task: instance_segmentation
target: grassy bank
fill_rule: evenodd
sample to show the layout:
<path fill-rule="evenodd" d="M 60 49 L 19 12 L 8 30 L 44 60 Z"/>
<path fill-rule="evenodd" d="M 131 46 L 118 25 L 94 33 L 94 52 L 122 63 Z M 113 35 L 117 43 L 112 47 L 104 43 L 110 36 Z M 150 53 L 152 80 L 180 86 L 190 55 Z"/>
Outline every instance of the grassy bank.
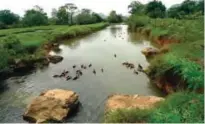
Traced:
<path fill-rule="evenodd" d="M 105 122 L 108 123 L 144 123 L 142 122 L 151 123 L 203 123 L 204 121 L 204 97 L 202 94 L 198 94 L 185 92 L 179 92 L 172 95 L 168 96 L 164 102 L 158 104 L 156 108 L 148 110 L 130 109 L 129 110 L 125 109 L 121 109 L 113 112 L 107 113 L 105 116 Z"/>
<path fill-rule="evenodd" d="M 160 83 L 173 83 L 170 85 L 174 86 L 176 92 L 172 94 L 168 95 L 165 101 L 159 104 L 154 108 L 150 110 L 139 110 L 135 109 L 125 110 L 119 110 L 105 114 L 105 122 L 110 122 L 120 123 L 124 122 L 129 123 L 143 122 L 154 123 L 204 123 L 204 94 L 198 94 L 199 89 L 204 89 L 204 24 L 203 17 L 200 17 L 193 20 L 162 19 L 151 19 L 145 16 L 139 16 L 133 15 L 128 19 L 129 30 L 135 32 L 139 32 L 142 34 L 147 36 L 154 44 L 161 49 L 168 49 L 168 52 L 154 56 L 154 58 L 150 59 L 150 66 L 147 72 L 151 79 L 155 80 L 159 78 L 165 78 L 164 82 Z"/>
<path fill-rule="evenodd" d="M 153 42 L 157 43 L 160 48 L 168 48 L 169 52 L 165 54 L 157 56 L 150 61 L 151 65 L 148 72 L 151 77 L 155 79 L 161 76 L 165 76 L 167 72 L 172 71 L 175 75 L 179 75 L 181 78 L 183 80 L 176 83 L 184 83 L 189 89 L 194 90 L 199 88 L 203 88 L 204 78 L 203 80 L 204 74 L 204 46 L 204 31 L 203 26 L 204 24 L 203 17 L 200 17 L 194 20 L 188 20 L 166 19 L 151 19 L 141 16 L 138 21 L 135 16 L 128 21 L 130 21 L 129 26 L 131 31 L 138 31 L 148 36 Z M 148 21 L 140 21 L 144 18 L 144 19 Z"/>
<path fill-rule="evenodd" d="M 57 42 L 63 39 L 71 38 L 83 35 L 88 34 L 101 29 L 107 26 L 109 24 L 105 23 L 99 23 L 95 24 L 86 25 L 66 26 L 68 25 L 60 26 L 45 26 L 26 28 L 18 28 L 14 29 L 0 30 L 0 55 L 1 53 L 0 60 L 1 58 L 0 65 L 0 72 L 7 70 L 11 69 L 10 68 L 11 63 L 16 59 L 33 60 L 40 57 L 45 56 L 44 50 L 43 50 L 41 46 L 46 43 L 50 43 Z"/>

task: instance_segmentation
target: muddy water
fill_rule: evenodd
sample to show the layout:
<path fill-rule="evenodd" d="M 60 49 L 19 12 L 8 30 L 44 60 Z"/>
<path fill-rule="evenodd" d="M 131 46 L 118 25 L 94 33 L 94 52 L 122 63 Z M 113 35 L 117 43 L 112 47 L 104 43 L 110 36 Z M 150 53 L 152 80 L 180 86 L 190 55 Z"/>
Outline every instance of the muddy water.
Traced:
<path fill-rule="evenodd" d="M 150 83 L 149 79 L 145 74 L 141 73 L 137 75 L 133 73 L 133 70 L 128 69 L 121 64 L 126 61 L 128 61 L 136 65 L 140 64 L 146 68 L 149 64 L 144 56 L 139 52 L 145 47 L 150 46 L 149 41 L 143 40 L 143 38 L 134 34 L 128 34 L 126 25 L 117 25 L 113 26 L 110 26 L 102 30 L 81 38 L 65 41 L 63 43 L 60 47 L 62 49 L 59 53 L 51 52 L 53 54 L 64 56 L 64 60 L 60 63 L 54 65 L 50 63 L 49 67 L 42 69 L 22 77 L 12 78 L 0 83 L 0 122 L 23 122 L 22 117 L 24 109 L 31 99 L 40 94 L 41 91 L 48 89 L 59 88 L 76 91 L 79 94 L 81 105 L 77 114 L 66 121 L 69 122 L 102 122 L 104 109 L 104 104 L 106 99 L 110 94 L 114 93 L 135 94 L 160 96 L 160 94 Z M 67 81 L 64 79 L 54 79 L 52 76 L 60 73 L 65 69 L 70 71 L 70 76 L 75 76 L 75 70 L 80 69 L 79 65 L 83 64 L 87 65 L 92 63 L 92 67 L 82 70 L 83 76 L 79 79 L 75 81 Z M 74 64 L 78 67 L 75 69 L 71 68 Z M 96 76 L 92 72 L 94 68 L 96 71 Z M 102 67 L 105 72 L 100 72 Z M 23 78 L 24 82 L 21 81 Z M 116 54 L 116 59 L 114 56 Z"/>

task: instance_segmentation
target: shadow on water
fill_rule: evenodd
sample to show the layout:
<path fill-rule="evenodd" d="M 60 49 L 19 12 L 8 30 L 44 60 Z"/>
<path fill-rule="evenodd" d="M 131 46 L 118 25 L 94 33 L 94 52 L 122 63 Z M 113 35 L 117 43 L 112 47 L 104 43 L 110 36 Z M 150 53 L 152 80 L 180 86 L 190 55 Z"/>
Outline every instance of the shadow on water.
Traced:
<path fill-rule="evenodd" d="M 2 83 L 2 93 L 0 93 L 0 106 L 1 110 L 0 117 L 0 122 L 24 122 L 21 116 L 26 105 L 30 102 L 32 98 L 38 95 L 45 90 L 58 88 L 61 89 L 72 90 L 79 94 L 79 100 L 81 104 L 77 113 L 67 120 L 65 121 L 78 123 L 83 122 L 102 122 L 102 118 L 104 113 L 104 108 L 105 102 L 108 96 L 115 93 L 126 94 L 154 95 L 158 96 L 162 96 L 155 87 L 152 86 L 148 77 L 144 73 L 134 74 L 132 70 L 128 69 L 121 64 L 126 61 L 133 63 L 137 66 L 139 63 L 145 68 L 150 65 L 140 51 L 151 44 L 145 39 L 137 37 L 133 34 L 127 33 L 127 25 L 113 25 L 115 26 L 110 26 L 105 29 L 86 36 L 65 41 L 64 40 L 60 46 L 62 52 L 51 52 L 51 54 L 55 54 L 63 56 L 64 58 L 62 62 L 57 64 L 50 64 L 48 68 L 43 69 L 27 75 L 23 83 L 13 83 L 9 79 Z M 78 68 L 82 70 L 83 74 L 78 80 L 71 80 L 67 81 L 63 78 L 54 79 L 52 75 L 61 73 L 64 69 L 70 71 L 69 75 L 74 77 Z M 88 65 L 92 62 L 92 67 L 85 69 L 80 68 L 80 64 Z M 78 65 L 74 70 L 72 67 L 73 65 Z M 96 74 L 93 74 L 93 69 L 96 69 Z M 103 67 L 104 72 L 100 72 Z M 113 57 L 115 53 L 117 56 Z"/>

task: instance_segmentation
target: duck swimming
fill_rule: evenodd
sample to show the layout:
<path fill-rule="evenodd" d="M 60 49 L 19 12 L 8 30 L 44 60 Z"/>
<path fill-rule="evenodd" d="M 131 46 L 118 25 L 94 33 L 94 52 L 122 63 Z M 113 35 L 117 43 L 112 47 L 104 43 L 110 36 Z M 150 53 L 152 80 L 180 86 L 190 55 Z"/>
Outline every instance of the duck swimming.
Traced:
<path fill-rule="evenodd" d="M 141 71 L 143 70 L 143 68 L 139 63 L 138 65 L 138 70 Z"/>
<path fill-rule="evenodd" d="M 138 73 L 135 69 L 134 72 L 134 73 L 138 75 Z"/>
<path fill-rule="evenodd" d="M 61 77 L 58 75 L 53 75 L 54 78 Z"/>
<path fill-rule="evenodd" d="M 73 65 L 73 68 L 76 68 L 76 65 Z"/>
<path fill-rule="evenodd" d="M 93 64 L 89 64 L 88 68 L 89 66 L 89 69 L 92 65 Z"/>
<path fill-rule="evenodd" d="M 93 71 L 94 74 L 96 74 L 95 68 Z"/>
<path fill-rule="evenodd" d="M 77 76 L 72 79 L 75 80 L 76 80 L 80 77 L 78 76 Z"/>
<path fill-rule="evenodd" d="M 104 72 L 104 69 L 102 67 L 101 72 Z"/>
<path fill-rule="evenodd" d="M 66 79 L 67 81 L 71 79 L 72 77 L 71 76 L 67 76 Z"/>
<path fill-rule="evenodd" d="M 115 53 L 114 55 L 115 59 L 117 56 Z"/>

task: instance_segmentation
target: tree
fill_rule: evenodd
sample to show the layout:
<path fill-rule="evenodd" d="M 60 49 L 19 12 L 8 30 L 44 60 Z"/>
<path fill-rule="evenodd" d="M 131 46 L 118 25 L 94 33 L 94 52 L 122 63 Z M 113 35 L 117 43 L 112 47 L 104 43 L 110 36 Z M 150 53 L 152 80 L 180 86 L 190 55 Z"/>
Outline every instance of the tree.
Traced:
<path fill-rule="evenodd" d="M 6 25 L 11 25 L 19 22 L 19 16 L 18 15 L 13 13 L 9 10 L 1 10 L 0 13 L 0 22 L 2 26 L 3 24 Z"/>
<path fill-rule="evenodd" d="M 93 12 L 89 9 L 82 9 L 79 14 L 75 17 L 77 25 L 78 24 L 90 24 L 100 22 L 103 20 L 98 14 Z"/>
<path fill-rule="evenodd" d="M 112 23 L 117 23 L 122 22 L 122 16 L 117 14 L 116 11 L 111 11 L 108 17 L 108 21 Z"/>
<path fill-rule="evenodd" d="M 180 4 L 176 5 L 174 5 L 168 9 L 168 16 L 172 18 L 178 18 L 178 19 L 190 17 L 194 16 L 198 16 L 203 15 L 204 11 L 204 0 L 195 1 L 193 0 L 186 0 Z"/>
<path fill-rule="evenodd" d="M 204 0 L 199 0 L 199 2 L 197 4 L 197 9 L 196 7 L 197 11 L 201 11 L 203 15 L 204 13 Z"/>
<path fill-rule="evenodd" d="M 73 16 L 76 10 L 77 10 L 77 6 L 75 4 L 71 3 L 67 3 L 66 5 L 65 3 L 65 6 L 70 14 L 70 20 L 69 18 L 70 22 L 70 25 L 74 24 L 73 23 Z"/>
<path fill-rule="evenodd" d="M 22 23 L 23 21 L 23 25 L 28 26 L 37 26 L 44 25 L 48 24 L 48 19 L 47 15 L 43 10 L 43 9 L 38 6 L 35 6 L 33 9 L 27 10 L 25 14 Z"/>
<path fill-rule="evenodd" d="M 67 11 L 65 6 L 63 6 L 59 8 L 56 15 L 57 19 L 56 23 L 59 24 L 68 24 L 69 23 L 69 19 L 68 16 L 69 18 L 69 13 Z"/>
<path fill-rule="evenodd" d="M 98 22 L 102 22 L 103 20 L 103 18 L 97 13 L 93 12 L 92 15 L 92 17 L 95 23 L 96 22 L 97 23 Z"/>
<path fill-rule="evenodd" d="M 132 14 L 143 14 L 144 13 L 145 5 L 144 6 L 141 2 L 137 1 L 132 1 L 130 5 L 128 5 L 129 13 Z"/>
<path fill-rule="evenodd" d="M 159 1 L 154 0 L 154 1 L 149 2 L 146 7 L 146 14 L 147 14 L 152 18 L 164 18 L 165 17 L 166 9 L 165 5 L 161 3 L 163 2 Z"/>

